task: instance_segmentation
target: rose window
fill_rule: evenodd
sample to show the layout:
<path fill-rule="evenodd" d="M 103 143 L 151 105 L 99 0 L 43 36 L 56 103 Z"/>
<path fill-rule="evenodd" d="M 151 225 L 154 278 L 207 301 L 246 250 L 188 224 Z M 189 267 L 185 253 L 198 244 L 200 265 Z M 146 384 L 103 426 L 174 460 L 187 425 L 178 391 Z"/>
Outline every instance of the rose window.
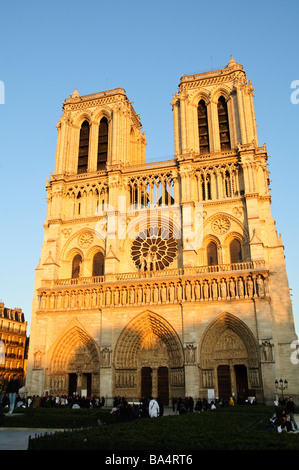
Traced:
<path fill-rule="evenodd" d="M 178 247 L 177 240 L 174 238 L 172 230 L 168 227 L 155 226 L 157 227 L 151 227 L 143 230 L 133 242 L 131 248 L 131 256 L 137 268 L 142 271 L 162 270 L 170 265 L 177 255 Z"/>
<path fill-rule="evenodd" d="M 220 235 L 225 233 L 229 230 L 230 226 L 230 222 L 228 218 L 224 217 L 219 217 L 219 218 L 215 220 L 212 224 L 212 229 L 215 233 Z"/>
<path fill-rule="evenodd" d="M 86 248 L 90 246 L 92 244 L 93 240 L 93 234 L 87 231 L 80 236 L 79 241 L 79 245 L 84 248 Z"/>

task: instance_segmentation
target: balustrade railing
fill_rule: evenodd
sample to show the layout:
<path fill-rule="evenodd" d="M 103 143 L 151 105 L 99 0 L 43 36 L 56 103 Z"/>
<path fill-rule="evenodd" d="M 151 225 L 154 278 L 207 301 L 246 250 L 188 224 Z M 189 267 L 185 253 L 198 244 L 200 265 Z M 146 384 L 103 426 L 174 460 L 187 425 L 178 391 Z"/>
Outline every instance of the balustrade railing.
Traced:
<path fill-rule="evenodd" d="M 210 275 L 240 271 L 265 270 L 265 263 L 264 259 L 259 261 L 252 261 L 206 266 L 186 267 L 180 268 L 166 269 L 158 271 L 143 271 L 124 273 L 110 274 L 106 274 L 102 276 L 86 277 L 73 278 L 49 280 L 42 280 L 42 287 L 71 286 L 101 284 L 122 281 L 147 280 L 161 278 L 170 278 L 180 276 L 194 276 L 212 274 Z"/>

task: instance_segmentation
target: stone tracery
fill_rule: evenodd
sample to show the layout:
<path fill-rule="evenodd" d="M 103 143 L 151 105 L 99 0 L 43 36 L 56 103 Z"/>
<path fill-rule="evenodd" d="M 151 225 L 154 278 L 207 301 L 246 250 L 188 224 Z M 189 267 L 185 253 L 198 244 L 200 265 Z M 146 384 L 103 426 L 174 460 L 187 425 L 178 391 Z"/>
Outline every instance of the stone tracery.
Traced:
<path fill-rule="evenodd" d="M 178 249 L 178 242 L 174 237 L 171 229 L 157 225 L 144 229 L 132 243 L 131 248 L 131 255 L 134 262 L 138 269 L 142 271 L 151 271 L 162 270 L 170 265 L 177 255 Z"/>

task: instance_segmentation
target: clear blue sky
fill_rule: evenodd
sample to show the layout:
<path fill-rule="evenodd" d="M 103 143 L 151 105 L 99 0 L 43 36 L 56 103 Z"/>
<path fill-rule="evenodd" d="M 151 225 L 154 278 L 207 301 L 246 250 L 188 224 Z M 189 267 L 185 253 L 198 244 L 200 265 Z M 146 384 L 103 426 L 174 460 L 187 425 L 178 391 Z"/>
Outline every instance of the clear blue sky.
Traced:
<path fill-rule="evenodd" d="M 124 88 L 141 120 L 147 139 L 147 161 L 170 158 L 173 153 L 173 126 L 170 102 L 182 75 L 200 72 L 227 65 L 231 55 L 242 64 L 255 89 L 255 106 L 260 146 L 267 143 L 272 181 L 272 212 L 278 231 L 283 237 L 297 333 L 299 328 L 298 271 L 298 227 L 297 207 L 299 128 L 299 106 L 291 103 L 291 83 L 299 78 L 298 45 L 299 0 L 287 1 L 216 1 L 208 2 L 199 0 L 105 1 L 54 0 L 50 2 L 11 0 L 1 4 L 0 27 L 1 50 L 0 63 L 0 79 L 5 87 L 5 103 L 0 105 L 0 211 L 1 229 L 0 238 L 1 260 L 0 297 L 8 308 L 21 307 L 30 323 L 35 271 L 40 255 L 46 211 L 45 192 L 45 180 L 54 169 L 57 133 L 56 125 L 61 115 L 62 102 L 77 88 L 82 95 L 119 87 Z"/>

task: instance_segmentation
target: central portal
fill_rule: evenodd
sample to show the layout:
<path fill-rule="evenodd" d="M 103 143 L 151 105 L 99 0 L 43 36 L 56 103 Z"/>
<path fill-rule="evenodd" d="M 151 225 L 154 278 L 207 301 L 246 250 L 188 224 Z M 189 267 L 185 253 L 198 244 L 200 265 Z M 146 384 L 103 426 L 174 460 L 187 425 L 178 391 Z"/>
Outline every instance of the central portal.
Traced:
<path fill-rule="evenodd" d="M 137 316 L 125 327 L 121 333 L 116 346 L 115 359 L 114 394 L 137 399 L 154 397 L 159 399 L 163 404 L 168 405 L 170 397 L 184 395 L 184 356 L 181 341 L 172 326 L 162 317 L 152 312 L 147 311 Z"/>

